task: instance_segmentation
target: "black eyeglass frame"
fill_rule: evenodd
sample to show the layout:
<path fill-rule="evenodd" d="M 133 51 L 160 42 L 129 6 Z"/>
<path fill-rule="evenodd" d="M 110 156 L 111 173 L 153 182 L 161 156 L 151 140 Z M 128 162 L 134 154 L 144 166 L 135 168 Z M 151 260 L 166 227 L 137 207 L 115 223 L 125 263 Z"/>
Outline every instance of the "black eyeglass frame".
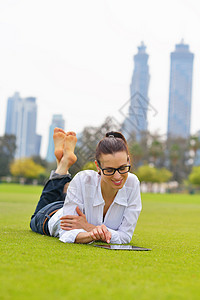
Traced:
<path fill-rule="evenodd" d="M 130 164 L 122 166 L 118 168 L 102 168 L 100 165 L 99 161 L 97 161 L 98 163 L 99 168 L 100 168 L 105 176 L 110 176 L 114 175 L 117 170 L 119 174 L 125 174 L 129 172 L 131 167 L 131 166 Z M 105 174 L 104 171 L 104 170 L 108 170 L 109 169 L 113 169 L 113 173 L 109 174 Z M 128 167 L 128 171 L 124 172 L 120 172 L 120 168 L 121 168 L 124 167 Z"/>

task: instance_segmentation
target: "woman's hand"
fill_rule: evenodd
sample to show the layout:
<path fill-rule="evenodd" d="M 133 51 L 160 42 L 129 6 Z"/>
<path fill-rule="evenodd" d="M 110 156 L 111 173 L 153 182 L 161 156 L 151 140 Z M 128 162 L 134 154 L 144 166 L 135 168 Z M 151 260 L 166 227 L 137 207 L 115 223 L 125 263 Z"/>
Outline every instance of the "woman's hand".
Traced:
<path fill-rule="evenodd" d="M 111 238 L 111 234 L 108 230 L 106 226 L 102 224 L 101 226 L 96 226 L 91 232 L 90 230 L 90 235 L 93 240 L 99 240 L 105 242 L 110 243 Z"/>
<path fill-rule="evenodd" d="M 96 227 L 95 226 L 91 224 L 88 223 L 86 218 L 85 214 L 82 213 L 78 206 L 77 205 L 76 210 L 79 216 L 73 215 L 66 215 L 60 218 L 61 222 L 60 225 L 61 229 L 66 230 L 79 229 L 83 229 L 87 231 L 89 231 Z"/>
<path fill-rule="evenodd" d="M 75 243 L 89 243 L 93 241 L 98 240 L 105 242 L 110 243 L 111 235 L 111 234 L 108 230 L 105 225 L 100 225 L 102 226 L 97 226 L 94 228 L 89 232 L 81 232 L 76 236 Z"/>

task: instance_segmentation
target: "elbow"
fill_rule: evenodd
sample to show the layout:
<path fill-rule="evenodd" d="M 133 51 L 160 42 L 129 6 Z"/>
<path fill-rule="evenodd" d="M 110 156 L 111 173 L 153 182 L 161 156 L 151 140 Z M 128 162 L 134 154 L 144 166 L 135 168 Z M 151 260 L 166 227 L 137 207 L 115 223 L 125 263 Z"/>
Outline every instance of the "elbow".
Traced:
<path fill-rule="evenodd" d="M 126 244 L 130 243 L 132 239 L 132 235 L 131 235 L 127 233 L 123 232 L 123 235 L 120 236 L 120 244 Z"/>
<path fill-rule="evenodd" d="M 122 240 L 121 244 L 127 244 L 131 242 L 132 237 L 127 236 L 127 237 Z"/>

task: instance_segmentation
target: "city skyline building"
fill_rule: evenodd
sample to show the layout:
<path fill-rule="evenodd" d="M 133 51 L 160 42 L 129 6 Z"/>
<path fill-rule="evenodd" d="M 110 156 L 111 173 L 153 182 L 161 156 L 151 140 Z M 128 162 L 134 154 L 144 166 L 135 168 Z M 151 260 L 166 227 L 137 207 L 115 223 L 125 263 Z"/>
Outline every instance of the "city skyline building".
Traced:
<path fill-rule="evenodd" d="M 167 134 L 168 138 L 177 138 L 179 137 L 184 138 L 188 138 L 190 134 L 191 118 L 192 87 L 193 63 L 194 58 L 194 54 L 189 51 L 189 45 L 186 44 L 185 45 L 183 39 L 180 44 L 175 44 L 175 51 L 171 53 L 170 83 L 169 92 L 168 122 L 167 130 Z"/>
<path fill-rule="evenodd" d="M 54 148 L 53 135 L 55 126 L 56 127 L 58 127 L 64 130 L 65 126 L 65 120 L 64 120 L 62 115 L 60 114 L 54 114 L 52 117 L 52 122 L 50 126 L 49 127 L 49 136 L 47 152 L 46 159 L 49 162 L 53 162 L 55 161 Z"/>
<path fill-rule="evenodd" d="M 142 132 L 146 132 L 148 129 L 148 124 L 147 115 L 149 103 L 148 92 L 150 78 L 149 71 L 148 60 L 149 56 L 146 52 L 146 47 L 142 41 L 141 44 L 138 48 L 138 53 L 134 57 L 134 69 L 130 86 L 130 97 L 128 113 L 122 126 L 122 130 L 126 138 L 134 132 L 136 136 L 136 140 L 140 140 L 141 134 Z"/>
<path fill-rule="evenodd" d="M 37 110 L 36 98 L 34 97 L 21 98 L 19 93 L 17 91 L 13 96 L 8 98 L 7 103 L 7 109 L 5 130 L 5 134 L 12 134 L 16 136 L 16 146 L 17 146 L 15 154 L 15 158 L 19 159 L 25 157 L 38 156 L 40 155 L 41 137 L 40 135 L 36 134 Z"/>

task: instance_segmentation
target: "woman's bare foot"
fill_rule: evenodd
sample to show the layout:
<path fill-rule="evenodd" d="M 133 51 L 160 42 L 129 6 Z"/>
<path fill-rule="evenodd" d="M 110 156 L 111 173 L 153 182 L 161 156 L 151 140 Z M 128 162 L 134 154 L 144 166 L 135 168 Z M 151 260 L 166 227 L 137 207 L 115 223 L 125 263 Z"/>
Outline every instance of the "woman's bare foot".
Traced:
<path fill-rule="evenodd" d="M 64 142 L 63 159 L 67 160 L 68 162 L 68 168 L 76 162 L 77 158 L 75 154 L 74 155 L 74 150 L 76 145 L 77 139 L 75 132 L 67 132 L 65 137 Z"/>
<path fill-rule="evenodd" d="M 58 161 L 58 166 L 56 172 L 57 173 L 61 175 L 67 174 L 68 173 L 68 169 L 76 162 L 77 158 L 75 154 L 74 155 L 74 151 L 77 140 L 76 134 L 73 132 L 67 132 L 65 135 L 63 145 L 63 155 L 59 162 Z"/>
<path fill-rule="evenodd" d="M 66 135 L 65 131 L 61 129 L 56 127 L 54 130 L 53 138 L 54 142 L 54 153 L 56 157 L 58 163 L 61 159 L 63 155 L 64 144 L 64 140 Z"/>
<path fill-rule="evenodd" d="M 72 131 L 66 133 L 66 138 L 64 146 L 65 150 L 74 152 L 74 151 L 77 141 L 76 133 Z"/>

